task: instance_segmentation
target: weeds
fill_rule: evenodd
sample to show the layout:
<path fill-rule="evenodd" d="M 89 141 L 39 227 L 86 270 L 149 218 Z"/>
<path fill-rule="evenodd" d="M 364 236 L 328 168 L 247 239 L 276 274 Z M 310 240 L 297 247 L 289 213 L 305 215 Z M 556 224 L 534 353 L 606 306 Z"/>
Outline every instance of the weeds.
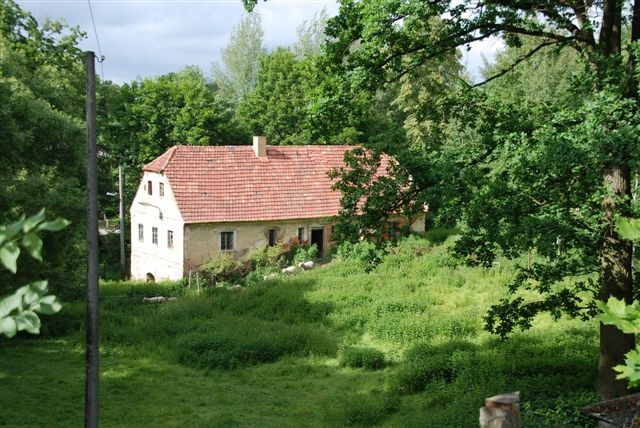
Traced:
<path fill-rule="evenodd" d="M 312 426 L 413 426 L 454 427 L 477 426 L 478 409 L 488 396 L 519 390 L 522 398 L 522 419 L 526 426 L 595 427 L 578 409 L 595 401 L 594 388 L 597 369 L 597 323 L 537 317 L 532 329 L 502 341 L 483 331 L 482 318 L 491 304 L 503 296 L 514 271 L 509 263 L 489 269 L 462 267 L 446 253 L 453 238 L 447 238 L 443 245 L 412 237 L 384 250 L 369 248 L 364 244 L 342 249 L 335 261 L 316 269 L 287 277 L 281 275 L 266 280 L 256 274 L 239 292 L 216 287 L 198 295 L 178 283 L 155 284 L 106 282 L 101 285 L 102 417 L 115 427 L 158 426 Z M 60 315 L 43 321 L 43 338 L 0 342 L 0 403 L 15 403 L 2 409 L 1 426 L 76 426 L 82 423 L 81 407 L 83 330 L 85 311 L 83 302 L 66 302 Z M 161 304 L 142 304 L 142 298 L 160 295 L 179 299 Z M 61 420 L 52 408 L 64 408 L 68 423 Z M 275 254 L 266 254 L 264 260 L 277 261 Z M 44 406 L 33 404 L 45 396 Z M 45 372 L 47 382 L 36 382 Z"/>

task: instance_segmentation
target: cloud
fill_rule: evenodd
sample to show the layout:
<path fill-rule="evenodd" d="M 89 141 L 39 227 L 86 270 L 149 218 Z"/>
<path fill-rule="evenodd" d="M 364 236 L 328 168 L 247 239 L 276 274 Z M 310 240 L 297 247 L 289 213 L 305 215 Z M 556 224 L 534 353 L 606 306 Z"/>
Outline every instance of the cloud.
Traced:
<path fill-rule="evenodd" d="M 210 74 L 212 63 L 221 61 L 220 50 L 228 45 L 232 30 L 247 14 L 241 0 L 89 0 L 39 0 L 17 0 L 18 6 L 32 13 L 40 22 L 46 18 L 57 20 L 63 17 L 69 25 L 78 26 L 87 33 L 87 39 L 81 43 L 80 49 L 101 52 L 107 58 L 98 69 L 104 79 L 119 83 L 131 82 L 139 77 L 150 77 L 178 71 L 189 65 L 199 66 L 206 74 Z M 261 15 L 264 34 L 263 43 L 267 49 L 294 44 L 298 39 L 297 30 L 305 21 L 310 22 L 324 7 L 330 17 L 338 13 L 338 3 L 334 0 L 269 0 L 258 2 L 255 11 Z M 496 52 L 504 46 L 498 38 L 472 44 L 472 49 L 468 52 L 463 51 L 462 63 L 476 80 L 480 78 L 480 73 L 485 59 L 492 61 Z M 90 11 L 92 9 L 98 35 L 96 40 Z"/>
<path fill-rule="evenodd" d="M 79 46 L 84 50 L 101 51 L 106 59 L 98 71 L 104 70 L 104 79 L 120 83 L 133 81 L 138 77 L 156 76 L 180 70 L 189 65 L 198 65 L 206 73 L 210 72 L 212 62 L 220 62 L 220 50 L 228 44 L 231 31 L 247 14 L 240 0 L 127 0 L 94 0 L 90 2 L 83 0 L 18 0 L 18 5 L 31 13 L 40 21 L 46 18 L 57 20 L 63 18 L 70 26 L 79 26 L 89 36 Z M 339 9 L 335 1 L 307 0 L 289 1 L 270 0 L 258 4 L 255 10 L 261 14 L 265 46 L 270 49 L 280 46 L 293 44 L 297 39 L 296 29 L 305 21 L 309 21 L 326 6 L 328 15 L 335 15 Z M 96 38 L 91 18 L 92 9 L 98 38 Z"/>

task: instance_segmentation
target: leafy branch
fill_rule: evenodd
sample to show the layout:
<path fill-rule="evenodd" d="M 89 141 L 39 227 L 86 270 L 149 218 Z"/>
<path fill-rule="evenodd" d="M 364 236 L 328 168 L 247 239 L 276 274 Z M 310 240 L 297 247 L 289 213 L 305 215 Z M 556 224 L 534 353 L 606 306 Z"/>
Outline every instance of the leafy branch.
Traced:
<path fill-rule="evenodd" d="M 624 333 L 637 335 L 640 334 L 640 303 L 635 301 L 631 304 L 627 304 L 624 300 L 610 297 L 606 303 L 602 302 L 596 302 L 601 312 L 599 319 L 603 324 L 615 326 Z M 618 365 L 613 368 L 618 374 L 616 379 L 628 379 L 629 388 L 640 386 L 640 344 L 636 344 L 635 348 L 625 354 L 625 364 Z M 640 238 L 640 219 L 634 219 L 621 217 L 617 219 L 617 231 L 622 238 L 638 241 Z"/>
<path fill-rule="evenodd" d="M 18 289 L 11 295 L 0 299 L 0 333 L 10 338 L 16 335 L 18 331 L 26 331 L 33 334 L 39 334 L 41 324 L 38 314 L 52 315 L 58 312 L 62 308 L 57 296 L 46 294 L 48 290 L 48 282 L 44 280 L 32 282 Z M 33 216 L 27 218 L 23 215 L 20 219 L 8 225 L 0 225 L 0 262 L 4 268 L 15 274 L 17 270 L 17 261 L 23 248 L 34 259 L 42 261 L 42 253 L 43 242 L 39 235 L 43 231 L 57 232 L 65 228 L 70 222 L 61 218 L 50 221 L 45 221 L 45 210 L 43 209 Z"/>

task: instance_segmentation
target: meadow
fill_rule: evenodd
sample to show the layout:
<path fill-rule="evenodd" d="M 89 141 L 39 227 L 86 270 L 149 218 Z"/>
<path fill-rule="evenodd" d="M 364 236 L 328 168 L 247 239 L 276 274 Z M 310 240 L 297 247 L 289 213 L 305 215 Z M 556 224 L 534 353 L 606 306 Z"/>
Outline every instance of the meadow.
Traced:
<path fill-rule="evenodd" d="M 265 279 L 254 274 L 240 291 L 222 286 L 199 291 L 179 283 L 150 284 L 126 282 L 102 282 L 100 293 L 100 421 L 104 427 L 330 427 L 353 426 L 409 427 L 478 427 L 478 411 L 488 396 L 520 390 L 523 427 L 596 427 L 595 422 L 578 410 L 596 401 L 597 322 L 539 317 L 530 330 L 512 334 L 506 341 L 483 331 L 483 317 L 490 305 L 506 294 L 506 285 L 515 273 L 515 262 L 502 261 L 489 269 L 466 267 L 447 254 L 448 243 L 433 243 L 427 239 L 409 238 L 381 255 L 353 248 L 311 271 Z M 43 319 L 42 335 L 0 340 L 0 427 L 77 427 L 83 425 L 84 385 L 84 303 L 66 302 L 60 314 Z M 178 299 L 160 304 L 142 303 L 142 297 L 161 295 Z"/>

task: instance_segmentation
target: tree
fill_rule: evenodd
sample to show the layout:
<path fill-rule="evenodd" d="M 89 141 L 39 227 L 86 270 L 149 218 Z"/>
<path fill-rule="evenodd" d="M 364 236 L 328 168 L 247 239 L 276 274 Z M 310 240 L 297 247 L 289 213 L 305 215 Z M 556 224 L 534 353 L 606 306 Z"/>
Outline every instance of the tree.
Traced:
<path fill-rule="evenodd" d="M 85 268 L 84 261 L 85 201 L 84 194 L 84 91 L 85 83 L 82 52 L 76 46 L 84 35 L 76 28 L 70 28 L 58 22 L 45 21 L 41 26 L 30 14 L 20 9 L 13 1 L 2 1 L 0 5 L 0 125 L 0 177 L 4 185 L 0 188 L 0 223 L 8 223 L 24 212 L 34 212 L 44 207 L 54 215 L 63 215 L 73 223 L 66 233 L 55 237 L 45 236 L 47 253 L 42 264 L 38 265 L 28 258 L 16 276 L 0 272 L 0 293 L 7 293 L 6 285 L 13 281 L 29 283 L 41 275 L 48 277 L 56 294 L 69 295 L 79 292 Z"/>
<path fill-rule="evenodd" d="M 611 296 L 630 302 L 633 292 L 631 257 L 632 243 L 620 237 L 613 226 L 616 215 L 631 213 L 631 174 L 638 164 L 638 104 L 636 62 L 636 43 L 640 35 L 640 1 L 629 2 L 606 0 L 599 2 L 501 1 L 359 1 L 343 0 L 339 16 L 329 21 L 327 33 L 335 41 L 327 46 L 336 73 L 349 82 L 351 92 L 380 90 L 423 64 L 488 37 L 501 37 L 509 47 L 521 47 L 524 35 L 537 40 L 531 47 L 486 79 L 490 81 L 505 76 L 546 47 L 567 47 L 576 50 L 584 66 L 571 88 L 579 107 L 557 104 L 552 107 L 553 117 L 541 104 L 515 105 L 488 95 L 470 85 L 443 101 L 444 121 L 443 146 L 450 155 L 429 166 L 449 173 L 424 183 L 461 180 L 460 190 L 470 193 L 456 198 L 464 203 L 460 212 L 469 227 L 459 243 L 479 263 L 489 263 L 498 252 L 511 257 L 528 245 L 550 255 L 554 242 L 571 248 L 559 251 L 560 257 L 536 267 L 533 275 L 517 284 L 537 290 L 541 299 L 527 302 L 519 296 L 496 305 L 490 315 L 508 330 L 517 324 L 526 327 L 532 316 L 545 309 L 558 316 L 561 310 L 589 315 L 589 308 L 579 308 L 580 295 L 557 280 L 596 271 L 600 277 L 592 289 L 598 298 L 606 301 Z M 633 347 L 633 337 L 601 323 L 598 392 L 604 399 L 626 392 L 626 384 L 616 381 L 612 367 L 623 362 L 624 354 Z M 590 278 L 581 277 L 574 285 L 589 292 Z M 522 176 L 533 179 L 529 192 L 524 192 Z M 623 43 L 623 23 L 629 23 L 630 30 Z M 255 5 L 255 0 L 245 0 L 245 4 Z M 545 277 L 546 267 L 554 274 Z M 528 157 L 526 147 L 534 148 Z"/>
<path fill-rule="evenodd" d="M 276 145 L 299 144 L 310 144 L 306 131 L 308 125 L 307 118 L 307 109 L 311 101 L 308 96 L 318 82 L 318 77 L 312 60 L 298 60 L 288 48 L 279 48 L 264 56 L 261 63 L 260 72 L 255 89 L 244 97 L 238 108 L 239 122 L 245 123 L 248 129 L 255 134 L 264 135 L 268 138 L 269 144 Z"/>
<path fill-rule="evenodd" d="M 293 46 L 293 51 L 298 58 L 309 58 L 321 56 L 324 45 L 326 42 L 325 28 L 329 18 L 324 7 L 319 13 L 315 15 L 309 22 L 305 20 L 302 24 L 298 26 L 297 31 L 298 40 Z"/>
<path fill-rule="evenodd" d="M 221 50 L 223 66 L 214 63 L 213 68 L 214 79 L 221 88 L 225 98 L 229 100 L 236 105 L 248 94 L 254 89 L 258 78 L 260 63 L 265 51 L 262 44 L 264 32 L 261 25 L 259 13 L 250 13 L 237 25 L 232 29 L 229 44 Z"/>

